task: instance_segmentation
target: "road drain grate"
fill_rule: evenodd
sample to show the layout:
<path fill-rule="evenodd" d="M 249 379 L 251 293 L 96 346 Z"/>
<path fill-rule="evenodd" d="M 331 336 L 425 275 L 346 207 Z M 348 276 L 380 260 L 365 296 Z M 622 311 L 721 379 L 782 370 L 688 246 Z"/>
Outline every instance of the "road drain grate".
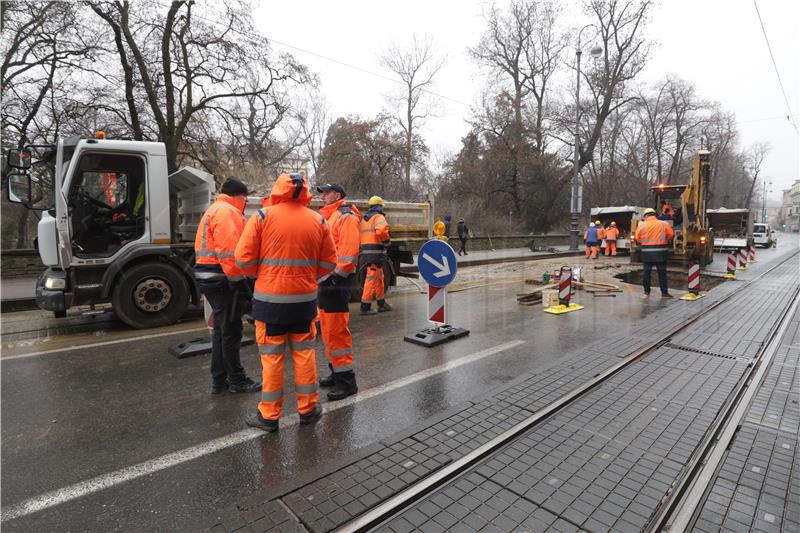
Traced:
<path fill-rule="evenodd" d="M 747 360 L 735 356 L 716 353 L 682 345 L 671 343 L 667 343 L 663 346 L 675 349 L 717 357 L 726 359 L 737 360 Z"/>

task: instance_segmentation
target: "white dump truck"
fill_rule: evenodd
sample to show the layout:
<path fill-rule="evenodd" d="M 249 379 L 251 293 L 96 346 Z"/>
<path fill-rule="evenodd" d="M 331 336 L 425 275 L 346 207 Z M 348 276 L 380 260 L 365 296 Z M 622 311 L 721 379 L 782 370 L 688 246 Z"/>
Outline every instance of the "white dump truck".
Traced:
<path fill-rule="evenodd" d="M 635 225 L 641 218 L 641 214 L 645 208 L 636 206 L 626 206 L 595 207 L 591 209 L 590 213 L 592 222 L 600 221 L 603 227 L 607 227 L 613 220 L 619 230 L 619 235 L 617 239 L 617 253 L 630 253 L 630 236 Z M 603 251 L 606 245 L 605 240 L 601 244 Z"/>
<path fill-rule="evenodd" d="M 36 146 L 49 151 L 49 156 L 33 164 L 49 164 L 54 157 L 54 204 L 43 211 L 38 227 L 38 251 L 46 270 L 39 276 L 36 286 L 36 305 L 61 317 L 73 306 L 110 302 L 119 319 L 134 328 L 156 327 L 178 321 L 190 304 L 199 305 L 201 297 L 193 275 L 194 240 L 198 223 L 215 195 L 215 181 L 210 174 L 188 166 L 168 175 L 164 143 L 125 140 L 89 139 L 71 137 L 49 147 Z M 387 284 L 394 284 L 402 263 L 413 263 L 413 254 L 406 239 L 425 240 L 432 226 L 430 206 L 426 203 L 387 202 L 385 209 L 393 237 L 385 268 Z M 8 176 L 8 197 L 10 201 L 32 208 L 32 147 L 7 152 L 7 165 L 13 169 Z M 246 215 L 261 207 L 261 198 L 249 198 Z M 354 201 L 360 209 L 367 203 Z"/>
<path fill-rule="evenodd" d="M 713 235 L 713 246 L 716 251 L 726 251 L 743 249 L 748 249 L 753 242 L 753 219 L 751 211 L 743 208 L 731 209 L 722 207 L 720 208 L 707 210 L 708 225 Z"/>

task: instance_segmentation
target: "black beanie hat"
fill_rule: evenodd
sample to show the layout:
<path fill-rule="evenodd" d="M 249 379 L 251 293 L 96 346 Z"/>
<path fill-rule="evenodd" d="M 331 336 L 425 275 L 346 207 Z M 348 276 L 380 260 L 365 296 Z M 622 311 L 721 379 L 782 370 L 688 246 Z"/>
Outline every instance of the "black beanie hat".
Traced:
<path fill-rule="evenodd" d="M 241 195 L 247 195 L 248 191 L 247 187 L 244 183 L 234 176 L 229 176 L 222 185 L 221 189 L 221 193 L 226 194 L 230 196 Z"/>

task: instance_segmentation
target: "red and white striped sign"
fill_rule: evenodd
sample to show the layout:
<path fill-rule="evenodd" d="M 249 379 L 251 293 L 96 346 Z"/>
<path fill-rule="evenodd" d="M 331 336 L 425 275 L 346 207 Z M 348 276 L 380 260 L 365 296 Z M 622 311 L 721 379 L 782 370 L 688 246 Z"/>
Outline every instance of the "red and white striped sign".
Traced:
<path fill-rule="evenodd" d="M 755 262 L 756 251 L 756 247 L 753 243 L 750 247 L 748 262 L 752 263 Z"/>
<path fill-rule="evenodd" d="M 571 294 L 572 270 L 566 267 L 562 267 L 560 274 L 559 291 L 559 304 L 562 305 L 569 306 Z"/>
<path fill-rule="evenodd" d="M 736 253 L 732 251 L 729 255 L 728 257 L 727 266 L 727 270 L 728 274 L 732 274 L 735 272 L 736 268 Z"/>
<path fill-rule="evenodd" d="M 428 285 L 428 313 L 429 321 L 439 324 L 446 324 L 446 287 L 439 288 Z"/>
<path fill-rule="evenodd" d="M 696 293 L 699 291 L 700 283 L 700 268 L 698 264 L 692 263 L 689 264 L 688 279 L 688 288 L 690 292 Z"/>
<path fill-rule="evenodd" d="M 740 250 L 739 248 L 739 266 L 742 268 L 746 268 L 747 258 L 747 252 L 745 248 L 741 248 Z"/>

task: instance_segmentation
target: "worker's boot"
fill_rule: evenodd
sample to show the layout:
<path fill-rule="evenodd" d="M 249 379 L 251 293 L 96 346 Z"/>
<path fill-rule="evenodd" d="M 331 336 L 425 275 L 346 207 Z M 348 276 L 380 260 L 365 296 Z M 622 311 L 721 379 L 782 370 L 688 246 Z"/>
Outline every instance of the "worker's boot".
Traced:
<path fill-rule="evenodd" d="M 319 383 L 321 387 L 333 387 L 335 384 L 335 380 L 333 371 L 331 363 L 327 363 L 331 373 L 327 376 L 320 379 Z"/>
<path fill-rule="evenodd" d="M 299 420 L 300 424 L 310 424 L 314 422 L 320 418 L 322 414 L 323 410 L 322 405 L 318 403 L 315 409 L 311 412 L 299 415 Z"/>
<path fill-rule="evenodd" d="M 360 310 L 360 314 L 365 315 L 374 314 L 377 312 L 372 310 L 372 308 L 371 303 L 363 303 L 362 301 Z"/>
<path fill-rule="evenodd" d="M 241 382 L 236 384 L 232 383 L 229 385 L 228 389 L 230 393 L 244 393 L 261 392 L 262 388 L 262 385 L 260 381 L 256 381 L 250 378 L 246 378 Z"/>
<path fill-rule="evenodd" d="M 335 384 L 334 389 L 330 391 L 327 395 L 328 400 L 333 401 L 341 400 L 358 392 L 358 389 L 354 372 L 352 371 L 334 373 Z"/>
<path fill-rule="evenodd" d="M 279 428 L 279 424 L 278 420 L 272 420 L 264 419 L 259 411 L 258 414 L 247 417 L 245 421 L 248 426 L 257 428 L 267 432 L 276 432 Z"/>
<path fill-rule="evenodd" d="M 378 300 L 378 312 L 380 313 L 385 312 L 392 311 L 393 307 L 389 304 L 384 301 L 386 300 Z"/>

